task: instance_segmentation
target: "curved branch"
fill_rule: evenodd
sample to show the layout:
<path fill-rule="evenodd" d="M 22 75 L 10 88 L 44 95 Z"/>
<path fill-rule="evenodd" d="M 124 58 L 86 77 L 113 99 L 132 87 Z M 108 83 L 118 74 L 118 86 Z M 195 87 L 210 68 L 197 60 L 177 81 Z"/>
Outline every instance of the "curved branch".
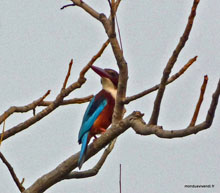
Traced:
<path fill-rule="evenodd" d="M 206 120 L 203 122 L 195 126 L 189 126 L 184 129 L 178 130 L 163 130 L 163 128 L 159 126 L 146 124 L 141 118 L 138 119 L 132 123 L 132 127 L 135 131 L 137 134 L 144 135 L 149 135 L 153 134 L 161 138 L 170 138 L 168 139 L 175 138 L 184 137 L 190 135 L 195 134 L 210 127 L 212 123 L 214 118 L 215 112 L 217 106 L 220 93 L 220 79 L 219 81 L 216 90 L 213 95 L 211 104 L 207 114 Z"/>
<path fill-rule="evenodd" d="M 105 150 L 99 161 L 97 163 L 93 168 L 85 171 L 79 172 L 74 171 L 70 173 L 66 176 L 65 177 L 64 179 L 71 179 L 86 178 L 91 177 L 97 175 L 101 168 L 105 162 L 109 154 L 110 154 L 114 147 L 114 145 L 116 141 L 116 139 L 114 139 Z"/>
<path fill-rule="evenodd" d="M 158 92 L 154 102 L 154 105 L 151 117 L 150 116 L 149 124 L 151 124 L 156 125 L 158 120 L 160 109 L 161 102 L 162 100 L 166 85 L 166 83 L 168 79 L 172 69 L 177 59 L 179 54 L 184 46 L 189 37 L 189 35 L 191 31 L 195 16 L 196 16 L 196 10 L 199 3 L 199 0 L 194 0 L 194 1 L 189 18 L 188 17 L 188 22 L 185 29 L 183 34 L 178 44 L 168 62 L 163 72 L 163 76 L 162 76 Z"/>

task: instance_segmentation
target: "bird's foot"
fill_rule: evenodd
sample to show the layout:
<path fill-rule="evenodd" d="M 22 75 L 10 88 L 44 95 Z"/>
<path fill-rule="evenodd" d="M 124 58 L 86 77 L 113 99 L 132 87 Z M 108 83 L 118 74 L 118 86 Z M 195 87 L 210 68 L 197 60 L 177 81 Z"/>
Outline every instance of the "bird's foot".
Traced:
<path fill-rule="evenodd" d="M 100 131 L 100 133 L 102 134 L 107 131 L 105 130 L 107 129 L 102 128 L 100 128 L 101 133 Z"/>

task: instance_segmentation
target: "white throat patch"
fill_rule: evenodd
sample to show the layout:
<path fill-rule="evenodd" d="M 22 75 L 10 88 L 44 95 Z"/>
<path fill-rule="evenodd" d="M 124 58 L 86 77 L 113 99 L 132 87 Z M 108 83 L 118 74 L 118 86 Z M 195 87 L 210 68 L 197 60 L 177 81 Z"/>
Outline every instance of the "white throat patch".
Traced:
<path fill-rule="evenodd" d="M 101 80 L 102 84 L 104 90 L 110 93 L 114 99 L 116 99 L 117 91 L 117 90 L 114 85 L 110 80 L 111 79 L 106 78 L 102 78 Z"/>

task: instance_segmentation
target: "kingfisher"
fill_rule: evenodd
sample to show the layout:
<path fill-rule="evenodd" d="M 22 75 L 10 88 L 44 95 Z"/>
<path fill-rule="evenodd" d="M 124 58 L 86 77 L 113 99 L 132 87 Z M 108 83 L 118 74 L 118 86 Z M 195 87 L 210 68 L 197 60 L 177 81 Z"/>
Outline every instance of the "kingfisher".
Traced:
<path fill-rule="evenodd" d="M 101 77 L 102 90 L 95 95 L 91 100 L 88 106 L 84 115 L 79 133 L 78 138 L 78 143 L 81 144 L 81 148 L 80 155 L 78 161 L 78 167 L 80 170 L 85 160 L 86 155 L 87 147 L 91 138 L 94 137 L 96 140 L 97 136 L 95 135 L 104 133 L 109 126 L 112 122 L 112 116 L 114 109 L 116 96 L 117 94 L 117 87 L 118 83 L 119 75 L 115 70 L 111 69 L 103 69 L 95 66 L 91 66 L 92 70 L 96 73 Z"/>

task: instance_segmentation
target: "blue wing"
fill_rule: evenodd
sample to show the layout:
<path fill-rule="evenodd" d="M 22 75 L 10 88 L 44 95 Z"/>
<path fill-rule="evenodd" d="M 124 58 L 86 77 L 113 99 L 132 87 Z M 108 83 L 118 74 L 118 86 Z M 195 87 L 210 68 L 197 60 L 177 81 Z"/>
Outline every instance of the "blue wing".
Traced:
<path fill-rule="evenodd" d="M 85 159 L 85 154 L 87 147 L 87 141 L 89 132 L 92 126 L 97 118 L 103 110 L 107 104 L 107 100 L 103 97 L 105 96 L 97 96 L 97 95 L 93 97 L 88 106 L 84 115 L 81 127 L 79 132 L 78 141 L 80 145 L 82 143 L 80 155 L 78 162 L 78 165 L 80 169 Z"/>

